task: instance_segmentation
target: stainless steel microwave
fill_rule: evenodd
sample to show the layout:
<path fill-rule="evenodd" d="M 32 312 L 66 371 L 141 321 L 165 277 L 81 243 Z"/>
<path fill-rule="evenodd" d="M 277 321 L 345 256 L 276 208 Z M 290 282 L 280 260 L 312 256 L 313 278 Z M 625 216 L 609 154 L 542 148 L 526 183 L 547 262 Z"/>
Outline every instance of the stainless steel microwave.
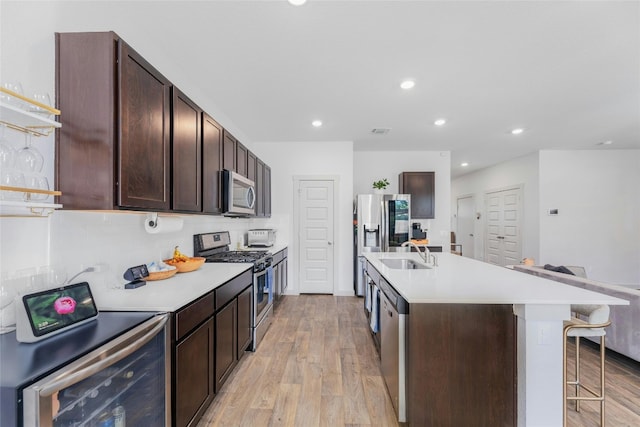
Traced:
<path fill-rule="evenodd" d="M 225 169 L 223 172 L 223 200 L 224 214 L 228 216 L 248 216 L 255 215 L 255 204 L 256 200 L 255 185 L 253 181 L 235 172 Z"/>

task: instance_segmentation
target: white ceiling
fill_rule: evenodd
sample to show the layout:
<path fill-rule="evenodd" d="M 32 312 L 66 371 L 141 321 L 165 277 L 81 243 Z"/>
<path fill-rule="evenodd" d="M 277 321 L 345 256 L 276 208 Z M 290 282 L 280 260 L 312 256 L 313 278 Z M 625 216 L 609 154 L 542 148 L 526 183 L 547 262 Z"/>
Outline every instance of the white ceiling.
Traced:
<path fill-rule="evenodd" d="M 356 150 L 451 150 L 453 177 L 541 149 L 607 149 L 640 148 L 640 1 L 346 1 L 312 0 L 299 7 L 289 5 L 286 0 L 232 1 L 109 2 L 114 7 L 139 8 L 135 16 L 177 65 L 199 92 L 195 98 L 213 101 L 252 143 L 282 141 L 353 141 Z M 415 79 L 416 87 L 406 92 L 398 86 L 404 78 Z M 389 135 L 371 135 L 372 128 L 391 128 Z M 449 120 L 445 127 L 434 127 L 433 121 L 441 116 Z M 516 126 L 526 130 L 516 137 L 508 132 Z M 315 118 L 325 122 L 321 129 L 310 126 Z M 614 141 L 610 147 L 595 145 L 606 140 Z M 471 164 L 466 169 L 458 166 L 463 160 Z M 158 26 L 160 16 L 167 18 Z"/>

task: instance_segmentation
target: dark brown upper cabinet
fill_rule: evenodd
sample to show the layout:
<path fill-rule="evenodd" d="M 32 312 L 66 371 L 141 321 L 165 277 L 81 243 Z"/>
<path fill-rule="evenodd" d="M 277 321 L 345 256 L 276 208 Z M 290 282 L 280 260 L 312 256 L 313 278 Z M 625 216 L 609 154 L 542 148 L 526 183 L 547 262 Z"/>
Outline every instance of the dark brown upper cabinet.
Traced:
<path fill-rule="evenodd" d="M 236 141 L 236 172 L 247 178 L 247 171 L 248 151 L 246 147 L 238 141 Z"/>
<path fill-rule="evenodd" d="M 170 210 L 170 179 L 171 157 L 170 137 L 171 103 L 170 82 L 113 32 L 91 33 L 56 33 L 56 105 L 65 112 L 60 117 L 62 127 L 56 138 L 56 186 L 63 192 L 58 201 L 68 209 L 139 209 Z"/>
<path fill-rule="evenodd" d="M 264 202 L 264 177 L 265 163 L 259 159 L 257 160 L 256 175 L 255 185 L 256 195 L 256 216 L 261 217 L 265 217 Z"/>
<path fill-rule="evenodd" d="M 399 174 L 399 192 L 402 194 L 411 194 L 411 219 L 433 219 L 435 216 L 435 172 L 404 172 Z"/>
<path fill-rule="evenodd" d="M 257 158 L 255 154 L 254 154 L 250 151 L 248 151 L 247 156 L 247 178 L 251 180 L 255 183 L 256 179 Z"/>
<path fill-rule="evenodd" d="M 223 132 L 223 168 L 232 171 L 236 171 L 236 139 L 225 129 Z"/>
<path fill-rule="evenodd" d="M 172 180 L 173 186 L 172 209 L 177 211 L 202 212 L 202 190 L 201 186 L 202 170 L 202 131 L 201 124 L 202 110 L 182 92 L 174 86 L 172 90 L 172 167 L 173 175 Z"/>
<path fill-rule="evenodd" d="M 202 124 L 203 163 L 202 181 L 203 197 L 203 212 L 207 213 L 218 214 L 222 212 L 222 177 L 221 172 L 223 167 L 222 160 L 222 142 L 223 128 L 215 120 L 205 113 L 203 113 Z"/>
<path fill-rule="evenodd" d="M 265 164 L 263 180 L 264 180 L 263 185 L 264 191 L 263 195 L 264 211 L 264 217 L 271 217 L 271 168 Z"/>
<path fill-rule="evenodd" d="M 256 190 L 256 217 L 271 217 L 271 168 L 259 159 L 257 159 L 256 176 L 255 186 Z"/>

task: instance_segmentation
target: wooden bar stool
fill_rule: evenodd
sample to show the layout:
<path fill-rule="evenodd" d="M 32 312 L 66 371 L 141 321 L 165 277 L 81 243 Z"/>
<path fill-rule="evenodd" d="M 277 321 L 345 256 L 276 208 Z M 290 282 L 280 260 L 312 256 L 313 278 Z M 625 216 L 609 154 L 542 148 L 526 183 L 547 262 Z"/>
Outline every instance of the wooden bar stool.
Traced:
<path fill-rule="evenodd" d="M 580 412 L 580 401 L 600 401 L 601 427 L 605 426 L 605 332 L 604 328 L 610 325 L 608 305 L 571 305 L 571 311 L 577 314 L 564 324 L 563 351 L 563 402 L 564 426 L 567 426 L 567 402 L 573 400 L 576 404 L 576 411 Z M 600 385 L 599 390 L 595 390 L 585 385 L 580 382 L 580 337 L 600 337 Z M 575 380 L 568 381 L 567 368 L 567 343 L 568 337 L 575 337 Z M 575 396 L 567 396 L 567 389 L 569 385 L 575 386 Z M 588 392 L 589 396 L 580 395 L 581 388 Z M 584 316 L 585 320 L 577 316 Z"/>

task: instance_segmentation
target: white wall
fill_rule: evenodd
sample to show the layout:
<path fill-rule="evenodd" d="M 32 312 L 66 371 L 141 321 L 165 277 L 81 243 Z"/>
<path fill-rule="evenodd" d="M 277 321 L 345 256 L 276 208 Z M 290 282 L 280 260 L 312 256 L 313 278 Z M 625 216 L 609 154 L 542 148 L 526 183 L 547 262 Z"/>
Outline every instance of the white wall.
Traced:
<path fill-rule="evenodd" d="M 637 186 L 640 181 L 640 150 L 595 150 L 573 151 L 545 150 L 503 163 L 456 179 L 452 183 L 451 210 L 455 213 L 456 197 L 474 194 L 477 212 L 484 212 L 484 191 L 520 184 L 524 184 L 523 257 L 535 258 L 536 264 L 569 265 L 580 265 L 586 268 L 588 277 L 607 282 L 629 285 L 640 285 L 640 191 Z M 476 258 L 483 259 L 484 223 L 482 219 L 475 226 L 475 242 Z M 547 214 L 548 209 L 558 209 L 560 214 L 552 217 Z"/>
<path fill-rule="evenodd" d="M 444 251 L 448 251 L 450 247 L 450 196 L 451 192 L 450 163 L 450 153 L 446 151 L 355 151 L 354 156 L 353 170 L 354 182 L 354 191 L 352 195 L 372 193 L 372 182 L 387 178 L 390 184 L 386 191 L 391 194 L 399 192 L 399 176 L 400 172 L 423 171 L 435 171 L 435 219 L 412 220 L 412 222 L 421 222 L 423 229 L 428 229 L 427 236 L 432 244 L 442 245 Z"/>
<path fill-rule="evenodd" d="M 481 218 L 475 221 L 474 228 L 474 258 L 484 261 L 484 250 L 485 192 L 512 186 L 523 185 L 523 194 L 522 245 L 522 256 L 532 258 L 539 259 L 539 249 L 538 236 L 539 232 L 538 207 L 538 155 L 537 153 L 518 158 L 463 176 L 452 181 L 451 194 L 452 229 L 455 230 L 456 224 L 455 218 L 457 199 L 462 196 L 474 195 L 475 211 L 481 213 Z"/>
<path fill-rule="evenodd" d="M 540 152 L 540 262 L 555 265 L 579 265 L 585 267 L 589 278 L 620 284 L 640 284 L 640 150 L 608 150 L 558 151 L 545 150 Z M 552 207 L 559 210 L 559 216 L 550 216 L 545 212 Z"/>
<path fill-rule="evenodd" d="M 280 231 L 287 233 L 289 244 L 289 288 L 287 293 L 294 294 L 299 292 L 299 287 L 296 279 L 298 274 L 296 270 L 298 263 L 297 231 L 294 227 L 294 176 L 336 176 L 339 180 L 339 191 L 333 197 L 339 215 L 335 219 L 335 250 L 337 277 L 338 282 L 334 286 L 336 295 L 353 295 L 353 277 L 352 264 L 353 256 L 352 241 L 353 237 L 352 222 L 353 175 L 353 142 L 256 143 L 254 151 L 272 167 L 272 220 Z"/>

